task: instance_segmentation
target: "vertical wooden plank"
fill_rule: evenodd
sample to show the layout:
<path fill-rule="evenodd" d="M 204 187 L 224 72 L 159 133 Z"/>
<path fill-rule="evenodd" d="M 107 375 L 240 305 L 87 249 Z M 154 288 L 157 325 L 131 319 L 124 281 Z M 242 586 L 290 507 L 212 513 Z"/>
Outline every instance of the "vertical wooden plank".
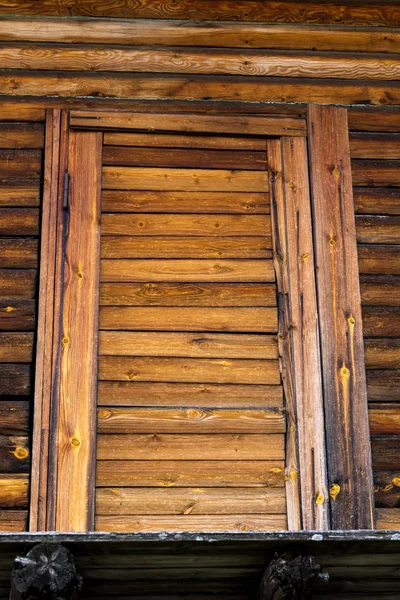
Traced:
<path fill-rule="evenodd" d="M 347 117 L 347 110 L 343 108 L 313 105 L 309 109 L 309 137 L 315 248 L 320 329 L 328 458 L 328 476 L 331 510 L 331 525 L 333 529 L 373 529 L 373 496 L 370 439 L 369 432 L 358 265 Z"/>
<path fill-rule="evenodd" d="M 59 342 L 60 346 L 58 369 L 59 384 L 57 427 L 58 434 L 57 447 L 57 489 L 55 527 L 56 531 L 87 531 L 94 528 L 95 457 L 97 370 L 99 271 L 100 243 L 100 210 L 102 134 L 98 132 L 84 132 L 70 131 L 69 138 L 68 169 L 70 179 L 68 227 L 65 232 L 62 311 L 61 315 L 62 329 Z"/>
<path fill-rule="evenodd" d="M 301 513 L 301 529 L 329 529 L 329 513 L 327 485 L 326 456 L 322 388 L 321 362 L 319 351 L 319 337 L 309 185 L 307 148 L 305 139 L 283 138 L 268 141 L 268 159 L 271 181 L 274 254 L 278 284 L 280 311 L 279 336 L 281 347 L 280 357 L 289 417 L 287 439 L 287 495 L 292 498 L 292 516 Z M 299 486 L 301 511 L 293 504 L 297 501 L 295 483 Z M 293 528 L 299 528 L 293 518 Z"/>
<path fill-rule="evenodd" d="M 53 335 L 54 286 L 56 251 L 56 228 L 58 208 L 58 189 L 60 146 L 61 110 L 47 109 L 46 115 L 44 186 L 42 206 L 41 243 L 41 264 L 40 269 L 38 315 L 36 362 L 33 432 L 30 513 L 29 531 L 38 531 L 46 529 L 47 512 L 47 487 L 51 399 L 52 359 Z"/>

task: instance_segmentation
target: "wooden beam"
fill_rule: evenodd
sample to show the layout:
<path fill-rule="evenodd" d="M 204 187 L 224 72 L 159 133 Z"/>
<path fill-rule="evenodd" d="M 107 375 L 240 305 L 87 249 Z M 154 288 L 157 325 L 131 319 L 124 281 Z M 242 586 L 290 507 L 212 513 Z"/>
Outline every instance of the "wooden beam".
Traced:
<path fill-rule="evenodd" d="M 284 137 L 282 140 L 269 140 L 268 144 L 271 196 L 271 211 L 273 222 L 273 241 L 279 300 L 279 331 L 281 371 L 284 384 L 288 415 L 287 434 L 287 484 L 289 529 L 329 529 L 327 483 L 321 369 L 319 351 L 319 333 L 317 314 L 308 169 L 307 150 L 305 140 Z"/>
<path fill-rule="evenodd" d="M 331 502 L 331 525 L 333 529 L 372 529 L 374 525 L 373 516 L 374 507 L 373 499 L 370 439 L 368 421 L 367 400 L 359 280 L 347 115 L 347 109 L 312 105 L 309 109 L 309 137 L 311 164 L 312 198 L 319 314 L 322 342 L 321 346 L 328 458 L 328 477 Z"/>

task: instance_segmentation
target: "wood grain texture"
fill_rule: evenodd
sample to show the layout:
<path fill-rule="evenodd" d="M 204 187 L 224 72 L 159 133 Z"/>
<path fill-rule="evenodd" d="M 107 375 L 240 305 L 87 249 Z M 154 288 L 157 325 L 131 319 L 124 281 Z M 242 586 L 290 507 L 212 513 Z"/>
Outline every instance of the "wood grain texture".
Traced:
<path fill-rule="evenodd" d="M 356 216 L 356 226 L 357 240 L 359 243 L 372 244 L 400 244 L 400 216 Z"/>
<path fill-rule="evenodd" d="M 34 331 L 36 319 L 36 302 L 33 300 L 10 298 L 6 298 L 0 297 L 0 330 L 5 331 Z"/>
<path fill-rule="evenodd" d="M 384 508 L 380 508 L 376 510 L 376 528 L 379 530 L 400 530 L 400 508 L 389 508 L 391 509 Z"/>
<path fill-rule="evenodd" d="M 322 344 L 321 348 L 327 440 L 328 480 L 331 494 L 331 525 L 333 529 L 374 528 L 372 485 L 372 472 L 370 451 L 362 324 L 353 199 L 347 117 L 346 109 L 311 105 L 309 109 L 309 137 L 311 161 L 312 199 L 314 218 L 315 244 L 320 322 Z M 340 492 L 332 497 L 332 489 Z M 329 146 L 324 142 L 328 136 L 330 140 Z"/>
<path fill-rule="evenodd" d="M 374 470 L 381 471 L 379 477 L 382 481 L 386 480 L 386 483 L 389 483 L 387 474 L 383 477 L 383 472 L 391 471 L 393 480 L 395 477 L 395 472 L 398 471 L 398 454 L 400 446 L 400 436 L 396 435 L 376 435 L 371 438 Z M 395 485 L 400 482 L 400 481 L 391 481 Z M 389 414 L 393 412 L 387 407 Z M 384 406 L 382 405 L 372 405 L 375 406 Z"/>
<path fill-rule="evenodd" d="M 42 152 L 39 150 L 26 150 L 4 149 L 0 149 L 0 176 L 3 178 L 15 178 L 38 179 L 41 174 L 41 168 Z"/>
<path fill-rule="evenodd" d="M 216 283 L 133 283 L 101 283 L 100 288 L 100 306 L 164 306 L 223 307 L 276 306 L 276 288 L 274 284 Z"/>
<path fill-rule="evenodd" d="M 39 182 L 34 180 L 14 179 L 0 181 L 0 206 L 33 207 L 39 206 L 40 202 L 40 186 Z"/>
<path fill-rule="evenodd" d="M 400 137 L 396 134 L 374 133 L 352 133 L 350 136 L 350 150 L 352 159 L 400 159 Z"/>
<path fill-rule="evenodd" d="M 357 214 L 400 215 L 400 194 L 397 188 L 378 187 L 374 188 L 367 188 L 357 187 L 353 191 L 355 206 L 355 210 Z"/>
<path fill-rule="evenodd" d="M 0 208 L 0 235 L 16 236 L 27 235 L 25 236 L 38 235 L 39 233 L 39 211 L 34 208 Z"/>
<path fill-rule="evenodd" d="M 400 363 L 400 339 L 396 338 L 392 339 L 382 339 L 364 339 L 365 353 L 365 363 L 367 368 L 376 369 L 395 369 L 399 367 Z"/>
<path fill-rule="evenodd" d="M 389 406 L 385 404 L 369 404 L 369 418 L 371 435 L 389 435 L 391 436 L 400 434 L 400 413 L 399 406 L 393 403 Z M 395 468 L 400 465 L 395 464 Z"/>
<path fill-rule="evenodd" d="M 319 351 L 319 330 L 317 318 L 317 303 L 313 253 L 311 212 L 308 173 L 308 162 L 306 145 L 303 140 L 286 138 L 280 141 L 268 141 L 269 168 L 271 173 L 271 188 L 274 254 L 280 302 L 279 331 L 281 369 L 289 411 L 287 450 L 287 486 L 294 505 L 293 481 L 299 468 L 301 508 L 301 529 L 325 529 L 329 528 L 327 478 L 325 447 L 322 381 Z M 295 509 L 292 505 L 288 513 L 289 527 L 296 530 L 299 526 L 295 521 Z M 289 432 L 292 426 L 298 431 L 296 437 Z"/>
<path fill-rule="evenodd" d="M 360 274 L 392 275 L 396 275 L 400 274 L 400 246 L 391 245 L 362 245 L 358 246 L 359 270 Z"/>
<path fill-rule="evenodd" d="M 229 490 L 208 488 L 190 489 L 191 488 L 161 490 L 157 489 L 113 488 L 99 488 L 96 495 L 96 515 L 188 515 L 218 515 L 243 514 L 285 514 L 285 497 L 282 489 L 274 488 L 263 490 L 240 488 Z"/>
<path fill-rule="evenodd" d="M 33 349 L 33 333 L 6 332 L 8 333 L 0 333 L 0 363 L 29 363 L 32 361 Z"/>
<path fill-rule="evenodd" d="M 382 110 L 376 107 L 369 108 L 365 107 L 353 107 L 349 109 L 348 117 L 349 129 L 353 132 L 366 132 L 368 133 L 375 132 L 400 133 L 400 118 L 397 109 Z"/>
<path fill-rule="evenodd" d="M 362 305 L 365 306 L 399 306 L 400 288 L 400 277 L 389 275 L 390 276 L 381 275 L 371 276 L 365 275 L 360 276 L 360 285 Z"/>
<path fill-rule="evenodd" d="M 0 509 L 9 508 L 28 508 L 28 493 L 29 479 L 27 475 L 23 475 L 13 474 L 9 475 L 5 474 L 0 474 Z"/>
<path fill-rule="evenodd" d="M 0 510 L 0 532 L 16 532 L 14 533 L 26 531 L 27 525 L 28 512 L 25 510 Z"/>
<path fill-rule="evenodd" d="M 184 132 L 179 133 L 167 132 L 139 132 L 127 130 L 117 131 L 105 130 L 103 137 L 105 147 L 103 151 L 111 152 L 114 146 L 122 146 L 126 150 L 132 153 L 132 146 L 137 153 L 139 148 L 146 148 L 150 153 L 154 149 L 158 149 L 157 155 L 162 148 L 165 153 L 169 149 L 203 149 L 205 156 L 217 156 L 217 150 L 234 151 L 234 157 L 237 151 L 244 155 L 250 153 L 256 153 L 260 159 L 258 152 L 265 152 L 265 139 L 258 137 L 238 136 L 230 134 L 229 136 L 208 134 L 204 135 L 196 133 L 185 134 Z M 198 117 L 197 113 L 193 118 Z M 212 151 L 211 155 L 207 151 Z M 222 153 L 225 157 L 226 152 Z"/>
<path fill-rule="evenodd" d="M 37 268 L 38 264 L 38 240 L 34 238 L 24 237 L 18 238 L 0 238 L 0 267 L 13 268 Z"/>
<path fill-rule="evenodd" d="M 214 308 L 166 307 L 123 307 L 101 306 L 100 311 L 100 328 L 105 330 L 180 331 L 237 332 L 260 333 L 277 333 L 277 308 L 226 308 L 218 307 Z"/>
<path fill-rule="evenodd" d="M 225 408 L 232 407 L 252 408 L 283 407 L 282 386 L 243 385 L 222 385 L 187 383 L 122 382 L 106 381 L 100 381 L 98 387 L 98 406 L 151 406 L 156 407 L 169 406 Z"/>
<path fill-rule="evenodd" d="M 382 370 L 376 369 L 367 371 L 367 382 L 368 398 L 369 402 L 400 402 L 400 369 L 392 370 Z"/>
<path fill-rule="evenodd" d="M 365 307 L 363 310 L 363 319 L 364 335 L 371 337 L 400 337 L 400 306 L 395 307 Z"/>
<path fill-rule="evenodd" d="M 390 160 L 352 160 L 352 170 L 353 186 L 400 186 L 400 174 L 399 176 L 400 161 Z"/>
<path fill-rule="evenodd" d="M 284 434 L 261 434 L 253 433 L 249 435 L 244 433 L 236 434 L 224 433 L 211 435 L 198 433 L 182 434 L 177 433 L 169 434 L 162 433 L 152 434 L 124 434 L 114 435 L 99 433 L 97 441 L 97 460 L 213 460 L 217 455 L 219 460 L 284 460 Z"/>
<path fill-rule="evenodd" d="M 16 400 L 18 401 L 0 401 L 0 435 L 20 435 L 29 433 L 29 401 Z"/>
<path fill-rule="evenodd" d="M 1 473 L 7 473 L 14 474 L 23 473 L 28 475 L 30 471 L 30 453 L 29 449 L 30 443 L 29 438 L 25 436 L 10 436 L 0 435 L 0 457 Z"/>
<path fill-rule="evenodd" d="M 23 298 L 33 300 L 35 295 L 37 275 L 37 271 L 33 269 L 6 269 L 0 268 L 0 288 L 5 297 L 12 298 Z"/>
<path fill-rule="evenodd" d="M 29 364 L 0 364 L 0 395 L 9 396 L 7 395 L 16 396 L 26 396 L 30 395 L 31 389 L 31 368 Z"/>
<path fill-rule="evenodd" d="M 42 149 L 44 145 L 44 126 L 40 123 L 0 123 L 0 148 L 19 149 Z M 2 23 L 0 20 L 0 30 Z"/>
<path fill-rule="evenodd" d="M 68 167 L 71 179 L 68 236 L 65 243 L 66 268 L 64 274 L 63 303 L 61 351 L 59 366 L 60 377 L 59 382 L 58 436 L 57 495 L 56 531 L 85 531 L 93 529 L 94 499 L 95 416 L 97 376 L 98 287 L 99 283 L 98 266 L 100 246 L 100 179 L 102 135 L 96 132 L 71 132 L 69 140 L 69 156 Z"/>

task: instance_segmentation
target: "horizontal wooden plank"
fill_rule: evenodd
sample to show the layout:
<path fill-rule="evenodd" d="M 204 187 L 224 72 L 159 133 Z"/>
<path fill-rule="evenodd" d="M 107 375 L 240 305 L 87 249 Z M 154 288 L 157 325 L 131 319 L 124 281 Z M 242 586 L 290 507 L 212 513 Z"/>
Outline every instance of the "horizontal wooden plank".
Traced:
<path fill-rule="evenodd" d="M 40 202 L 40 186 L 39 181 L 18 179 L 10 179 L 8 180 L 0 181 L 0 206 L 33 207 L 39 206 Z M 1 104 L 0 106 L 0 114 L 1 112 Z"/>
<path fill-rule="evenodd" d="M 399 306 L 400 290 L 400 277 L 391 275 L 387 276 L 378 275 L 374 276 L 362 275 L 360 278 L 361 300 L 363 305 L 388 306 Z"/>
<path fill-rule="evenodd" d="M 214 434 L 168 434 L 160 433 L 155 434 L 128 434 L 110 435 L 100 433 L 97 437 L 97 460 L 212 460 L 216 457 L 220 460 L 284 460 L 285 444 L 283 435 L 279 434 Z"/>
<path fill-rule="evenodd" d="M 34 340 L 33 333 L 0 332 L 0 363 L 28 363 L 32 361 L 33 347 L 33 342 Z M 273 348 L 273 339 L 270 339 L 270 347 Z M 269 358 L 276 358 L 274 356 L 268 357 Z"/>
<path fill-rule="evenodd" d="M 400 244 L 400 216 L 356 216 L 356 226 L 357 240 L 359 243 L 372 244 Z"/>
<path fill-rule="evenodd" d="M 276 306 L 277 298 L 275 284 L 195 283 L 184 283 L 180 284 L 166 283 L 102 283 L 100 287 L 100 305 L 105 306 L 173 306 L 214 307 L 223 306 L 227 307 L 250 306 Z M 0 271 L 0 283 L 1 281 L 1 269 Z"/>
<path fill-rule="evenodd" d="M 354 186 L 400 186 L 400 161 L 390 160 L 352 160 L 352 177 Z"/>
<path fill-rule="evenodd" d="M 0 401 L 0 435 L 14 435 L 29 434 L 29 402 L 20 400 L 16 401 Z"/>
<path fill-rule="evenodd" d="M 4 296 L 12 298 L 20 298 L 33 299 L 35 295 L 37 276 L 37 271 L 32 269 L 4 269 L 0 268 L 0 286 L 1 292 Z"/>
<path fill-rule="evenodd" d="M 274 488 L 264 490 L 240 488 L 228 489 L 198 488 L 168 489 L 98 488 L 96 495 L 96 515 L 220 515 L 243 514 L 285 514 L 286 506 L 286 499 L 282 489 Z"/>
<path fill-rule="evenodd" d="M 102 235 L 127 236 L 153 236 L 231 236 L 271 236 L 271 224 L 269 216 L 265 215 L 195 215 L 173 214 L 125 214 L 103 213 L 101 220 Z"/>
<path fill-rule="evenodd" d="M 0 208 L 0 235 L 6 235 L 16 236 L 27 235 L 27 236 L 39 234 L 39 211 L 35 208 Z"/>
<path fill-rule="evenodd" d="M 280 383 L 280 378 L 278 362 L 273 360 L 233 359 L 180 358 L 136 357 L 119 357 L 104 356 L 99 358 L 98 369 L 98 376 L 100 380 L 119 381 L 151 381 L 193 383 L 220 383 L 270 385 L 276 385 Z"/>
<path fill-rule="evenodd" d="M 187 237 L 169 236 L 169 231 L 165 230 L 166 236 L 151 235 L 147 236 L 135 236 L 104 235 L 101 239 L 101 257 L 105 259 L 144 258 L 150 259 L 157 258 L 244 258 L 250 259 L 255 258 L 272 258 L 272 245 L 270 236 L 258 237 Z M 114 222 L 112 229 L 116 232 L 117 228 Z M 122 234 L 126 231 L 125 227 L 121 227 Z M 178 223 L 175 230 L 179 231 Z M 137 233 L 132 229 L 132 234 Z M 122 217 L 127 215 L 117 215 Z"/>
<path fill-rule="evenodd" d="M 30 366 L 23 364 L 0 364 L 0 395 L 21 395 L 25 396 L 30 394 Z"/>
<path fill-rule="evenodd" d="M 276 337 L 267 335 L 225 334 L 206 334 L 202 335 L 186 333 L 142 332 L 133 331 L 100 331 L 99 350 L 99 355 L 144 356 L 157 356 L 227 358 L 278 359 L 278 349 Z M 2 357 L 1 351 L 2 345 L 2 334 L 0 334 L 0 362 Z"/>
<path fill-rule="evenodd" d="M 174 307 L 123 307 L 101 306 L 100 311 L 100 329 L 111 330 L 183 331 L 247 332 L 252 333 L 277 333 L 277 308 L 216 308 L 210 309 L 206 308 Z"/>
<path fill-rule="evenodd" d="M 268 214 L 270 210 L 269 197 L 268 193 L 224 192 L 200 192 L 194 191 L 188 192 L 146 191 L 102 190 L 102 212 L 109 212 L 138 213 L 142 212 L 151 213 L 194 213 L 199 214 L 203 213 L 252 214 Z M 0 189 L 0 203 L 1 201 L 1 187 Z"/>
<path fill-rule="evenodd" d="M 284 461 L 230 461 L 229 465 L 224 461 L 180 461 L 97 461 L 97 486 L 102 487 L 148 487 L 266 487 L 284 487 Z"/>
<path fill-rule="evenodd" d="M 110 260 L 102 259 L 101 264 L 100 279 L 102 283 L 116 282 L 120 283 L 131 282 L 235 282 L 271 282 L 275 281 L 275 275 L 272 260 L 222 259 L 218 261 L 205 259 L 191 260 L 179 259 L 175 260 L 161 259 L 157 260 L 147 259 Z M 398 255 L 400 260 L 400 247 Z"/>
<path fill-rule="evenodd" d="M 0 123 L 0 148 L 17 149 L 42 149 L 44 146 L 44 126 L 40 123 Z M 3 25 L 4 27 L 4 22 L 0 21 L 0 31 Z"/>
<path fill-rule="evenodd" d="M 388 470 L 390 471 L 374 470 L 374 483 L 375 503 L 377 507 L 389 507 L 393 508 L 397 507 L 400 508 L 400 470 Z M 376 438 L 372 438 L 372 445 L 374 445 Z"/>
<path fill-rule="evenodd" d="M 400 337 L 400 306 L 398 307 L 364 307 L 362 312 L 363 316 L 363 327 L 364 335 L 370 337 Z"/>
<path fill-rule="evenodd" d="M 116 146 L 105 146 L 103 150 L 103 165 L 123 166 L 180 168 L 229 169 L 236 169 L 258 171 L 267 169 L 266 160 L 266 151 L 243 151 L 198 149 L 156 148 Z"/>
<path fill-rule="evenodd" d="M 254 171 L 250 172 L 239 170 L 234 171 L 205 169 L 172 169 L 128 167 L 107 167 L 102 168 L 102 189 L 146 190 L 175 191 L 193 191 L 248 192 L 268 192 L 268 179 L 265 171 Z"/>
<path fill-rule="evenodd" d="M 286 428 L 285 413 L 280 409 L 250 410 L 242 409 L 238 410 L 224 409 L 217 410 L 192 408 L 186 409 L 173 409 L 105 407 L 98 410 L 97 429 L 99 433 L 208 433 L 256 433 L 273 434 L 284 433 Z"/>
<path fill-rule="evenodd" d="M 176 149 L 180 148 L 210 150 L 227 150 L 257 152 L 261 152 L 265 153 L 266 149 L 265 139 L 261 137 L 241 137 L 229 135 L 198 135 L 195 133 L 183 134 L 185 133 L 157 133 L 147 132 L 115 131 L 105 130 L 103 137 L 105 148 L 108 146 L 118 146 L 144 148 L 171 148 Z M 226 115 L 221 115 L 222 119 Z M 107 151 L 112 150 L 107 147 Z"/>
<path fill-rule="evenodd" d="M 31 121 L 44 122 L 45 120 L 45 107 L 36 104 L 24 103 L 16 105 L 15 100 L 3 100 L 0 106 L 0 121 L 15 121 L 19 122 L 26 121 L 33 122 Z"/>
<path fill-rule="evenodd" d="M 6 474 L 0 474 L 0 508 L 28 508 L 28 497 L 29 479 L 28 475 Z"/>
<path fill-rule="evenodd" d="M 234 385 L 219 385 L 188 383 L 174 383 L 122 382 L 99 381 L 98 386 L 98 406 L 105 406 L 152 406 L 211 407 L 215 408 L 242 407 L 250 408 L 283 407 L 282 386 Z"/>
<path fill-rule="evenodd" d="M 387 435 L 391 436 L 400 434 L 400 405 L 395 403 L 391 404 L 369 404 L 369 419 L 371 435 Z M 394 468 L 399 467 L 398 461 Z M 390 441 L 389 443 L 392 449 L 393 446 Z M 381 466 L 378 468 L 390 468 Z M 400 443 L 399 445 L 398 450 L 400 447 Z"/>
<path fill-rule="evenodd" d="M 367 379 L 368 401 L 371 402 L 400 402 L 400 369 L 395 370 L 367 370 Z"/>
<path fill-rule="evenodd" d="M 6 436 L 0 435 L 0 463 L 1 473 L 22 473 L 29 474 L 30 467 L 29 452 L 30 441 L 28 437 L 20 436 Z"/>
<path fill-rule="evenodd" d="M 39 150 L 32 150 L 0 149 L 0 176 L 3 178 L 17 178 L 36 179 L 40 177 L 42 168 L 42 152 Z"/>
<path fill-rule="evenodd" d="M 376 510 L 376 529 L 381 530 L 400 530 L 400 508 L 380 508 Z"/>
<path fill-rule="evenodd" d="M 370 245 L 362 245 L 358 247 L 359 268 L 360 274 L 368 274 L 389 275 L 400 274 L 400 247 L 398 246 Z"/>
<path fill-rule="evenodd" d="M 352 133 L 350 136 L 350 145 L 351 157 L 359 159 L 400 159 L 400 136 L 395 134 L 375 133 L 363 133 Z"/>
<path fill-rule="evenodd" d="M 365 355 L 365 363 L 367 368 L 374 369 L 395 369 L 399 367 L 400 363 L 400 339 L 364 339 Z"/>
<path fill-rule="evenodd" d="M 23 532 L 27 530 L 28 522 L 27 523 L 28 515 L 28 511 L 24 510 L 9 510 L 0 510 L 0 532 L 4 533 L 9 532 Z"/>
<path fill-rule="evenodd" d="M 11 298 L 0 298 L 0 331 L 34 331 L 36 317 L 35 306 L 36 304 L 34 300 L 19 299 Z"/>
<path fill-rule="evenodd" d="M 349 130 L 355 132 L 366 132 L 369 134 L 372 132 L 377 132 L 400 133 L 400 116 L 398 110 L 389 108 L 385 110 L 377 107 L 351 107 L 348 114 Z"/>
<path fill-rule="evenodd" d="M 0 238 L 0 267 L 13 268 L 37 268 L 38 264 L 39 245 L 37 239 L 26 237 L 16 237 L 14 238 Z"/>
<path fill-rule="evenodd" d="M 96 517 L 95 524 L 96 531 L 116 532 L 161 531 L 174 531 L 178 530 L 202 532 L 206 530 L 217 531 L 245 531 L 249 530 L 266 531 L 284 530 L 287 526 L 287 520 L 285 515 L 269 515 L 259 516 L 247 515 L 225 516 L 214 515 L 211 517 L 208 515 L 192 516 L 177 516 L 165 517 L 159 516 L 149 517 L 116 516 L 100 515 Z M 399 519 L 399 529 L 400 527 L 400 517 Z"/>
<path fill-rule="evenodd" d="M 400 215 L 400 191 L 396 188 L 379 187 L 369 188 L 356 187 L 353 191 L 356 213 L 361 214 L 396 215 Z"/>

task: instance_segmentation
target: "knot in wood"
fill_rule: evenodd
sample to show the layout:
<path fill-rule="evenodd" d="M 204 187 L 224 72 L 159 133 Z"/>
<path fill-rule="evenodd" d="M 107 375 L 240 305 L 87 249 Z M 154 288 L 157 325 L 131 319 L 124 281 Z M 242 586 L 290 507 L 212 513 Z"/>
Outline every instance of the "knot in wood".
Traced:
<path fill-rule="evenodd" d="M 335 500 L 341 490 L 340 485 L 336 483 L 335 483 L 331 485 L 329 489 L 329 494 L 332 499 Z"/>
<path fill-rule="evenodd" d="M 22 447 L 16 447 L 13 453 L 16 458 L 20 460 L 26 459 L 29 455 L 29 451 L 26 448 Z"/>

